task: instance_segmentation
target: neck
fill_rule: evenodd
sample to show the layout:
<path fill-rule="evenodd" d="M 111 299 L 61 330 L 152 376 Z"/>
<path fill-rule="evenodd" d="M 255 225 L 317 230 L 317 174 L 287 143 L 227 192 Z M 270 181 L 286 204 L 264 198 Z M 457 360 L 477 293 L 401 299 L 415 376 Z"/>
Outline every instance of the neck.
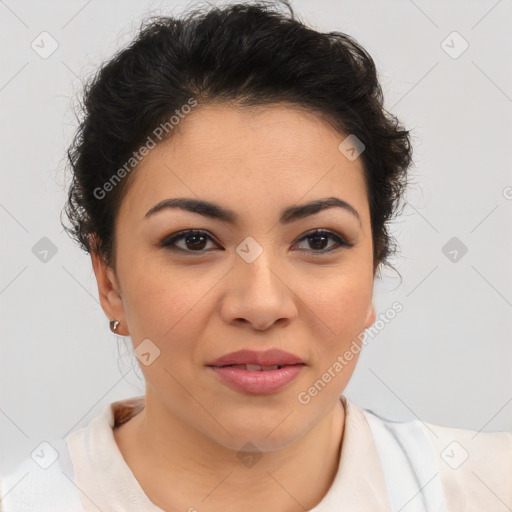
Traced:
<path fill-rule="evenodd" d="M 344 429 L 345 411 L 341 401 L 337 401 L 332 410 L 302 438 L 281 449 L 264 453 L 255 464 L 250 458 L 242 465 L 237 451 L 225 447 L 184 424 L 148 394 L 145 408 L 133 418 L 113 431 L 116 441 L 123 456 L 145 493 L 153 503 L 166 510 L 195 510 L 194 506 L 202 512 L 221 510 L 228 512 L 243 509 L 248 512 L 266 510 L 281 512 L 297 512 L 311 509 L 319 503 L 332 484 L 338 468 L 342 435 Z M 176 487 L 168 483 L 177 482 Z"/>

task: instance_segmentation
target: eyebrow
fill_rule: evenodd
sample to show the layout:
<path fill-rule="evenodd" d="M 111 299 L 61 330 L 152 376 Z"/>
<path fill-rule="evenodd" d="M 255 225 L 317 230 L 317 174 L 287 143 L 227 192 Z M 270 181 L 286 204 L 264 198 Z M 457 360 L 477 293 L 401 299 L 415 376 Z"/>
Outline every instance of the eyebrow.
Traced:
<path fill-rule="evenodd" d="M 223 221 L 235 225 L 238 219 L 238 214 L 232 210 L 226 208 L 211 202 L 189 198 L 169 198 L 159 202 L 154 206 L 145 214 L 145 218 L 149 218 L 156 213 L 169 208 L 173 209 L 177 208 L 186 211 L 199 214 L 214 219 Z M 361 226 L 361 219 L 356 209 L 344 200 L 334 197 L 319 199 L 303 205 L 294 205 L 286 208 L 281 211 L 279 222 L 282 224 L 288 224 L 295 221 L 317 213 L 322 210 L 337 207 L 341 208 L 349 212 L 356 217 Z"/>

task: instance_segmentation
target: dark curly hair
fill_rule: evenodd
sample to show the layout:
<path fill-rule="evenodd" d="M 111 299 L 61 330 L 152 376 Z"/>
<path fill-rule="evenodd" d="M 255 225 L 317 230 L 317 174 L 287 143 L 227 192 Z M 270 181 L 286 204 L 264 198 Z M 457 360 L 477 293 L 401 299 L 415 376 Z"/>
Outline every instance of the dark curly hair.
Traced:
<path fill-rule="evenodd" d="M 409 134 L 395 117 L 383 109 L 383 96 L 373 59 L 351 36 L 338 32 L 321 33 L 300 22 L 289 5 L 284 3 L 290 12 L 283 12 L 283 4 L 262 1 L 218 7 L 197 8 L 181 18 L 154 16 L 145 19 L 136 38 L 100 68 L 85 85 L 80 124 L 67 154 L 73 176 L 64 210 L 72 226 L 63 226 L 86 252 L 98 251 L 112 268 L 115 263 L 114 223 L 121 201 L 134 173 L 130 173 L 99 198 L 97 193 L 132 156 L 154 130 L 193 98 L 199 106 L 221 101 L 247 107 L 285 102 L 314 112 L 343 135 L 354 134 L 366 148 L 361 155 L 369 203 L 373 242 L 374 272 L 397 249 L 386 224 L 397 211 L 407 184 L 407 170 L 412 160 L 412 151 Z"/>

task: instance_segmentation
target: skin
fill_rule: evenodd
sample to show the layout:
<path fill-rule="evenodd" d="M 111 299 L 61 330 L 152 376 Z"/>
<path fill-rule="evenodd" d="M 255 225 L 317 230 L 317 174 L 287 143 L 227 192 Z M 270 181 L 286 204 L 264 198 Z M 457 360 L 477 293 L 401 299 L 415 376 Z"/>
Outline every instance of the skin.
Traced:
<path fill-rule="evenodd" d="M 372 301 L 374 268 L 369 207 L 360 158 L 350 162 L 337 148 L 344 137 L 313 113 L 282 104 L 250 109 L 219 104 L 197 107 L 180 124 L 173 137 L 155 146 L 138 166 L 116 217 L 116 268 L 108 268 L 96 252 L 91 254 L 102 307 L 108 318 L 120 320 L 118 334 L 130 336 L 135 348 L 148 337 L 160 349 L 160 355 L 149 365 L 140 364 L 146 381 L 146 408 L 113 432 L 121 453 L 150 500 L 165 510 L 248 511 L 268 510 L 290 512 L 307 510 L 319 503 L 331 485 L 338 468 L 345 414 L 340 398 L 355 368 L 358 354 L 306 406 L 298 402 L 298 394 L 308 389 L 376 318 Z M 276 394 L 254 395 L 232 389 L 204 365 L 220 356 L 244 348 L 259 350 L 276 347 L 297 355 L 307 364 L 297 378 Z M 146 219 L 144 214 L 162 199 L 188 197 L 212 201 L 235 211 L 240 217 L 236 225 L 177 209 L 165 209 Z M 361 220 L 342 208 L 329 208 L 286 225 L 277 222 L 282 208 L 334 196 L 346 201 L 358 211 Z M 166 237 L 186 229 L 200 229 L 213 236 L 200 246 L 201 256 L 190 238 L 176 242 L 187 254 L 158 246 Z M 246 263 L 235 250 L 248 235 L 254 238 L 264 251 L 253 263 Z M 304 237 L 306 232 L 319 228 L 332 231 L 354 244 L 351 248 L 339 247 L 331 237 L 319 242 Z M 262 457 L 249 468 L 236 455 L 247 442 L 255 444 Z"/>

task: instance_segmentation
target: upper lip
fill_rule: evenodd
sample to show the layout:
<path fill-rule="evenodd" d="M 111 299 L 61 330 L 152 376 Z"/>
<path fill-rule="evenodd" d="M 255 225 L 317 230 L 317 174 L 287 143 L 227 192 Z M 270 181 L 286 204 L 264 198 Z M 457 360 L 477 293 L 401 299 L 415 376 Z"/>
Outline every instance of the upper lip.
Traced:
<path fill-rule="evenodd" d="M 207 366 L 214 366 L 218 367 L 223 366 L 241 364 L 250 364 L 264 366 L 278 366 L 299 364 L 304 362 L 296 355 L 278 349 L 270 349 L 263 351 L 257 351 L 245 349 L 230 353 L 208 363 Z"/>

